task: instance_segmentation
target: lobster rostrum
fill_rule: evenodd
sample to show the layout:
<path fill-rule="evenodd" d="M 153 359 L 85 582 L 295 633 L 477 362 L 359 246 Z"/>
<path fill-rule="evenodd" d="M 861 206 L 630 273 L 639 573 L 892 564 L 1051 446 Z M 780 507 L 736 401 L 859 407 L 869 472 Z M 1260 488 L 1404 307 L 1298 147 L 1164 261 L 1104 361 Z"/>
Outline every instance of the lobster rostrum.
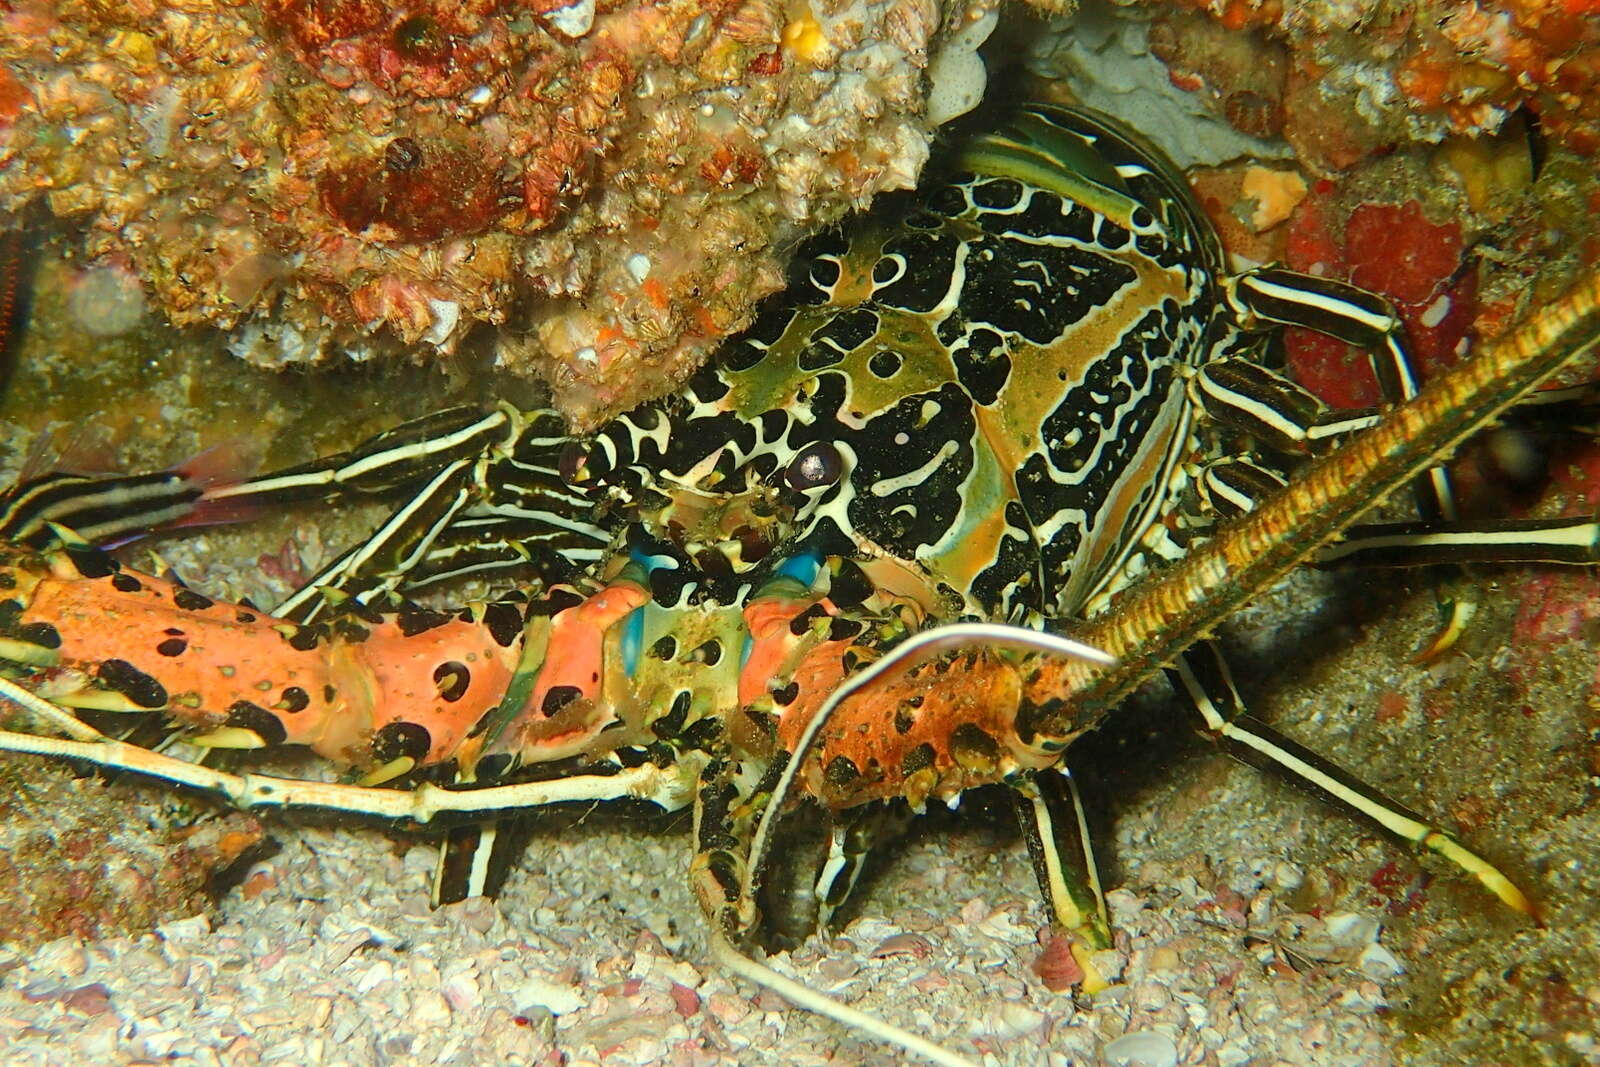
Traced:
<path fill-rule="evenodd" d="M 484 813 L 565 800 L 637 796 L 696 810 L 694 884 L 727 963 L 803 1004 L 943 1062 L 961 1061 L 914 1036 L 859 1017 L 731 950 L 756 921 L 755 894 L 777 821 L 798 791 L 838 815 L 814 904 L 825 917 L 848 894 L 874 828 L 979 783 L 1013 784 L 1051 916 L 1091 946 L 1105 943 L 1105 916 L 1058 767 L 1064 750 L 1134 683 L 1166 665 L 1210 734 L 1250 759 L 1282 769 L 1470 872 L 1516 908 L 1532 908 L 1507 878 L 1440 830 L 1244 714 L 1205 633 L 1243 597 L 1309 556 L 1374 503 L 1414 479 L 1431 528 L 1365 529 L 1338 551 L 1398 564 L 1433 561 L 1443 536 L 1455 555 L 1593 562 L 1597 532 L 1591 520 L 1523 524 L 1492 539 L 1449 528 L 1448 482 L 1431 468 L 1441 453 L 1595 339 L 1594 292 L 1579 292 L 1543 335 L 1510 346 L 1481 382 L 1415 401 L 1377 431 L 1361 468 L 1319 459 L 1312 479 L 1336 480 L 1331 502 L 1284 483 L 1272 456 L 1314 453 L 1379 421 L 1376 412 L 1334 413 L 1257 361 L 1270 327 L 1299 323 L 1369 346 L 1394 401 L 1414 397 L 1398 321 L 1380 298 L 1338 283 L 1270 268 L 1229 274 L 1215 234 L 1161 155 L 1101 115 L 1035 104 L 969 140 L 915 192 L 885 197 L 871 215 L 804 243 L 785 291 L 680 392 L 578 438 L 550 411 L 454 409 L 392 429 L 349 452 L 232 485 L 205 486 L 181 472 L 115 479 L 52 476 L 18 487 L 4 501 L 0 651 L 14 676 L 51 704 L 28 703 L 77 742 L 7 733 L 0 748 L 94 759 L 217 790 L 245 803 L 309 803 L 426 820 L 439 810 Z M 357 495 L 396 496 L 394 515 L 270 614 L 125 569 L 93 546 L 216 508 Z M 360 772 L 358 788 L 239 778 L 120 746 L 53 706 L 167 715 L 213 748 L 300 744 Z M 405 599 L 432 584 L 503 569 L 525 583 L 497 602 L 438 612 Z M 479 891 L 492 823 L 453 830 L 436 893 L 444 900 Z M 1053 657 L 1105 646 L 1123 665 L 1102 675 L 1074 673 Z M 1181 558 L 1185 571 L 1127 591 L 1142 573 Z M 1247 534 L 1217 533 L 1218 521 L 1247 512 Z"/>

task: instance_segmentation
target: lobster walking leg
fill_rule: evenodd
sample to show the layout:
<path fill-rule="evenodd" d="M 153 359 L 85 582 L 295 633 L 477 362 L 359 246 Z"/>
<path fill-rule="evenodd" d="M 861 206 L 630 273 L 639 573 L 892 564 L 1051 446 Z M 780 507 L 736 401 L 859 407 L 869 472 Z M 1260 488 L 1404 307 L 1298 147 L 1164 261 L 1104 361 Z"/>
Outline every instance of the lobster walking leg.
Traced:
<path fill-rule="evenodd" d="M 1537 915 L 1533 902 L 1502 872 L 1423 816 L 1383 794 L 1353 774 L 1246 713 L 1221 651 L 1213 641 L 1204 641 L 1186 650 L 1168 674 L 1201 717 L 1201 734 L 1231 756 L 1251 766 L 1278 773 L 1330 803 L 1360 815 L 1420 851 L 1437 854 L 1475 878 L 1510 907 L 1524 914 Z"/>

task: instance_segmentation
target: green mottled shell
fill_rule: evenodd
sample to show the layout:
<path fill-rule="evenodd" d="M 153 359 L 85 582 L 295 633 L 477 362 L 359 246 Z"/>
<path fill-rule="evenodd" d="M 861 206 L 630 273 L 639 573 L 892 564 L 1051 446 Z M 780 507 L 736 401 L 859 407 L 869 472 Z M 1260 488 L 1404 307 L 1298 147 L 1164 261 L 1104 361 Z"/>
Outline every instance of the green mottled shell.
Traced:
<path fill-rule="evenodd" d="M 1219 313 L 1217 242 L 1168 164 L 1105 120 L 1067 109 L 1033 106 L 1000 131 L 973 138 L 952 169 L 882 203 L 869 218 L 807 241 L 796 258 L 788 289 L 677 398 L 617 420 L 596 437 L 591 468 L 635 489 L 743 494 L 763 500 L 776 558 L 843 556 L 920 587 L 945 613 L 1028 620 L 1085 613 L 1143 554 L 1182 485 L 1181 459 L 1191 443 L 1187 377 L 1228 332 Z M 836 480 L 796 486 L 791 465 L 819 453 L 836 460 Z M 680 566 L 657 593 L 699 596 L 716 580 Z M 736 598 L 749 582 L 716 593 Z"/>

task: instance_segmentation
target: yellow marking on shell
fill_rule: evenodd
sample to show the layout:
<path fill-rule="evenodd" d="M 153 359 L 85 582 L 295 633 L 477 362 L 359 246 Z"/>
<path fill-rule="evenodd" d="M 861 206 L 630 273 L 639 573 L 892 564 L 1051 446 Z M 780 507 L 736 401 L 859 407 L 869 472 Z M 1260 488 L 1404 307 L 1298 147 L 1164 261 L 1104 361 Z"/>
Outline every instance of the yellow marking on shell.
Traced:
<path fill-rule="evenodd" d="M 93 710 L 120 713 L 143 713 L 162 709 L 146 707 L 135 703 L 122 693 L 112 690 L 93 688 L 84 688 L 73 691 L 52 692 L 46 687 L 40 687 L 40 694 L 60 705 L 82 710 Z"/>
<path fill-rule="evenodd" d="M 266 742 L 257 732 L 241 727 L 222 727 L 208 733 L 187 738 L 188 742 L 199 747 L 246 750 L 260 749 L 268 746 Z"/>
<path fill-rule="evenodd" d="M 785 24 L 781 34 L 781 43 L 798 58 L 808 62 L 815 62 L 829 45 L 826 33 L 821 25 L 811 14 L 808 13 Z"/>
<path fill-rule="evenodd" d="M 59 651 L 29 642 L 6 638 L 0 638 L 0 658 L 12 663 L 35 667 L 52 667 L 59 661 Z"/>
<path fill-rule="evenodd" d="M 416 766 L 416 760 L 409 756 L 401 756 L 375 767 L 357 780 L 357 786 L 370 787 L 384 784 L 408 773 Z"/>

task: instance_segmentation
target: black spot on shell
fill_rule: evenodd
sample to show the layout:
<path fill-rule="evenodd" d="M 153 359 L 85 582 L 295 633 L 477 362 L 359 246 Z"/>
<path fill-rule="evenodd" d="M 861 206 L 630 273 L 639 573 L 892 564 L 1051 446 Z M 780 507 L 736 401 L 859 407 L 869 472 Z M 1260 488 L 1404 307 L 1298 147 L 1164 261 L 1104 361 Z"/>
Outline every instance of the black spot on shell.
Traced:
<path fill-rule="evenodd" d="M 973 202 L 980 207 L 996 210 L 1008 210 L 1014 208 L 1021 202 L 1024 192 L 1024 188 L 1021 182 L 1010 178 L 998 178 L 977 183 L 970 190 Z"/>
<path fill-rule="evenodd" d="M 799 683 L 791 680 L 789 683 L 776 689 L 772 690 L 772 698 L 775 706 L 786 707 L 794 702 L 799 694 Z"/>
<path fill-rule="evenodd" d="M 342 618 L 332 623 L 332 632 L 349 643 L 356 644 L 366 641 L 370 636 L 370 630 L 352 618 Z"/>
<path fill-rule="evenodd" d="M 489 605 L 484 611 L 484 620 L 492 639 L 501 647 L 511 647 L 522 633 L 524 623 L 522 612 L 516 605 L 503 601 Z"/>
<path fill-rule="evenodd" d="M 774 715 L 762 711 L 756 708 L 747 706 L 744 710 L 744 714 L 761 737 L 769 742 L 776 739 L 777 721 Z"/>
<path fill-rule="evenodd" d="M 577 686 L 553 686 L 546 694 L 541 709 L 546 716 L 551 716 L 559 712 L 569 704 L 582 696 L 582 692 Z"/>
<path fill-rule="evenodd" d="M 677 639 L 671 635 L 665 635 L 652 644 L 650 651 L 650 655 L 661 660 L 666 661 L 673 659 L 677 652 Z"/>
<path fill-rule="evenodd" d="M 841 274 L 840 264 L 836 260 L 819 258 L 813 261 L 810 266 L 810 277 L 812 284 L 821 289 L 827 289 L 838 283 Z"/>
<path fill-rule="evenodd" d="M 722 736 L 722 721 L 713 715 L 697 720 L 691 724 L 679 736 L 678 743 L 681 748 L 690 750 L 711 751 L 719 744 Z"/>
<path fill-rule="evenodd" d="M 993 768 L 1000 755 L 1000 748 L 997 740 L 973 723 L 961 723 L 952 734 L 950 742 L 951 754 L 962 767 L 973 770 L 985 771 Z"/>
<path fill-rule="evenodd" d="M 649 758 L 649 752 L 645 749 L 637 747 L 627 746 L 614 750 L 614 755 L 620 764 L 626 768 L 633 768 L 643 765 Z"/>
<path fill-rule="evenodd" d="M 529 616 L 551 616 L 582 604 L 585 598 L 570 589 L 552 589 L 543 599 L 530 603 Z"/>
<path fill-rule="evenodd" d="M 103 578 L 114 574 L 120 570 L 120 565 L 108 554 L 100 549 L 85 545 L 66 546 L 63 551 L 83 578 L 94 579 Z"/>
<path fill-rule="evenodd" d="M 140 591 L 144 588 L 143 584 L 131 575 L 120 573 L 111 576 L 111 584 L 117 591 L 125 593 L 135 593 Z"/>
<path fill-rule="evenodd" d="M 240 610 L 236 612 L 235 618 L 238 623 L 248 625 L 257 621 L 258 616 L 250 611 Z"/>
<path fill-rule="evenodd" d="M 1107 249 L 1112 250 L 1120 249 L 1129 243 L 1131 236 L 1128 230 L 1106 219 L 1102 218 L 1095 236 L 1098 244 Z"/>
<path fill-rule="evenodd" d="M 676 735 L 685 725 L 688 713 L 692 705 L 692 694 L 688 691 L 679 691 L 675 696 L 671 707 L 667 713 L 651 724 L 652 733 L 661 738 L 667 739 Z"/>
<path fill-rule="evenodd" d="M 125 696 L 137 706 L 152 709 L 164 707 L 168 702 L 168 695 L 163 685 L 156 679 L 122 659 L 110 659 L 101 663 L 96 676 L 103 685 Z"/>
<path fill-rule="evenodd" d="M 226 721 L 228 726 L 246 729 L 256 734 L 268 746 L 280 745 L 286 740 L 287 732 L 282 722 L 269 710 L 249 701 L 239 700 L 228 707 Z"/>
<path fill-rule="evenodd" d="M 51 623 L 41 621 L 19 625 L 14 632 L 18 639 L 42 648 L 56 649 L 61 646 L 62 640 L 59 630 Z"/>
<path fill-rule="evenodd" d="M 895 376 L 900 370 L 903 364 L 903 359 L 898 353 L 890 349 L 882 349 L 872 355 L 868 361 L 868 369 L 876 377 L 887 380 Z"/>
<path fill-rule="evenodd" d="M 437 687 L 440 698 L 450 704 L 459 700 L 466 694 L 471 682 L 471 671 L 466 665 L 458 661 L 448 661 L 437 666 L 433 673 L 433 679 Z"/>
<path fill-rule="evenodd" d="M 838 607 L 853 607 L 861 604 L 876 591 L 876 587 L 867 576 L 859 564 L 851 560 L 841 559 L 838 564 L 837 569 L 830 577 L 828 597 Z"/>
<path fill-rule="evenodd" d="M 156 647 L 156 652 L 165 657 L 177 657 L 187 650 L 188 642 L 186 638 L 180 637 L 170 637 L 161 641 Z"/>
<path fill-rule="evenodd" d="M 415 606 L 411 606 L 397 613 L 396 622 L 403 636 L 410 637 L 426 632 L 450 621 L 451 617 L 448 613 L 431 611 Z"/>
<path fill-rule="evenodd" d="M 311 626 L 301 626 L 296 628 L 294 632 L 286 638 L 288 644 L 297 651 L 311 651 L 315 649 L 322 636 L 320 628 Z"/>
<path fill-rule="evenodd" d="M 173 596 L 174 604 L 183 611 L 200 611 L 212 607 L 214 602 L 209 598 L 185 588 L 176 590 Z"/>
<path fill-rule="evenodd" d="M 931 744 L 923 743 L 907 753 L 902 760 L 901 769 L 903 775 L 907 777 L 917 772 L 932 766 L 935 761 L 936 753 Z"/>
<path fill-rule="evenodd" d="M 425 727 L 417 723 L 398 721 L 389 724 L 380 729 L 374 737 L 371 746 L 374 757 L 380 762 L 387 762 L 404 757 L 408 757 L 420 763 L 426 758 L 431 746 L 431 735 Z"/>
<path fill-rule="evenodd" d="M 325 684 L 323 691 L 323 699 L 325 703 L 332 704 L 336 699 L 338 694 L 336 688 L 331 684 Z"/>
<path fill-rule="evenodd" d="M 915 717 L 908 708 L 903 706 L 896 708 L 893 718 L 893 724 L 896 732 L 902 735 L 910 732 L 916 721 Z"/>
<path fill-rule="evenodd" d="M 813 620 L 827 618 L 828 614 L 825 608 L 819 604 L 814 604 L 797 615 L 791 620 L 789 627 L 793 635 L 802 636 L 809 632 Z"/>
<path fill-rule="evenodd" d="M 864 629 L 863 624 L 857 621 L 843 618 L 834 617 L 829 625 L 828 640 L 833 641 L 847 640 L 856 636 Z"/>
<path fill-rule="evenodd" d="M 692 651 L 691 657 L 695 662 L 699 662 L 709 666 L 713 666 L 720 662 L 723 652 L 721 643 L 713 638 L 705 642 Z"/>
<path fill-rule="evenodd" d="M 383 614 L 376 605 L 356 600 L 348 600 L 343 606 L 344 611 L 349 615 L 371 626 L 381 625 L 384 620 Z"/>
<path fill-rule="evenodd" d="M 505 777 L 515 766 L 515 757 L 509 753 L 495 753 L 483 757 L 478 763 L 476 769 L 479 781 L 493 781 Z"/>
<path fill-rule="evenodd" d="M 824 772 L 825 779 L 830 785 L 841 786 L 846 785 L 852 782 L 860 776 L 860 771 L 851 759 L 844 756 L 835 756 L 827 765 Z"/>
<path fill-rule="evenodd" d="M 293 714 L 302 711 L 309 706 L 310 698 L 306 690 L 298 686 L 290 686 L 283 689 L 277 709 L 286 713 Z"/>

